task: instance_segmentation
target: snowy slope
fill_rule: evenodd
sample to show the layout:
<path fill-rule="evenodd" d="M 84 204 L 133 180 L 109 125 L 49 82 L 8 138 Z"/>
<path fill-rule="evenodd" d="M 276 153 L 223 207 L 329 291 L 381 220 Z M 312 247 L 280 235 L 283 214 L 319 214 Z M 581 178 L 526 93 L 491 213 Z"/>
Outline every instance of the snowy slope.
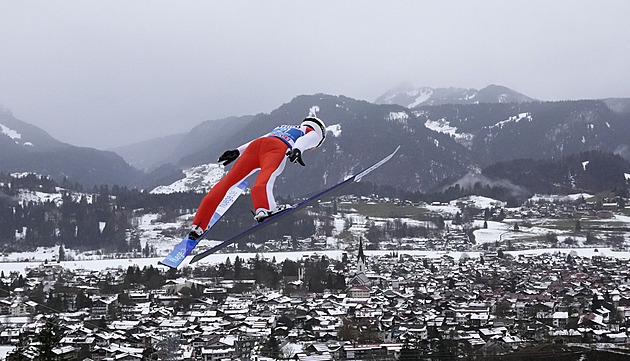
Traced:
<path fill-rule="evenodd" d="M 205 193 L 221 179 L 227 173 L 227 168 L 217 163 L 209 163 L 193 167 L 184 170 L 185 177 L 168 185 L 155 187 L 151 192 L 153 194 L 168 194 L 178 192 L 187 192 L 191 191 Z M 333 124 L 326 127 L 327 137 L 339 137 L 342 133 L 342 129 L 340 124 Z"/>
<path fill-rule="evenodd" d="M 153 194 L 167 194 L 179 192 L 186 192 L 191 191 L 202 192 L 207 191 L 218 182 L 226 174 L 225 167 L 216 163 L 211 163 L 209 164 L 205 164 L 184 170 L 185 178 L 177 181 L 169 185 L 157 187 L 150 192 Z"/>

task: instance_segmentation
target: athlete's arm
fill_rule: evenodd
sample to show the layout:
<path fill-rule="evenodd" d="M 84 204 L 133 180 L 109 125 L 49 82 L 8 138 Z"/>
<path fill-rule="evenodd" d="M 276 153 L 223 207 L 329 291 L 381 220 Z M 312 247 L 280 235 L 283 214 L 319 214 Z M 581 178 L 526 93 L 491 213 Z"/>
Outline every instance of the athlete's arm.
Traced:
<path fill-rule="evenodd" d="M 310 150 L 316 148 L 319 143 L 321 139 L 317 133 L 310 128 L 307 128 L 306 134 L 297 139 L 292 149 L 298 149 L 302 152 L 306 150 Z"/>

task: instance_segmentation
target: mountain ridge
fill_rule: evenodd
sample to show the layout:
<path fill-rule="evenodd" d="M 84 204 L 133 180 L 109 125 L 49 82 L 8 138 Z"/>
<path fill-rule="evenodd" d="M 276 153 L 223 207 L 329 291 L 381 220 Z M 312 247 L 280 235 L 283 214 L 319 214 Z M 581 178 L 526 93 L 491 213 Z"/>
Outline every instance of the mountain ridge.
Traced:
<path fill-rule="evenodd" d="M 5 110 L 0 113 L 0 171 L 11 173 L 29 172 L 52 176 L 59 180 L 67 179 L 72 182 L 78 182 L 86 186 L 91 186 L 105 184 L 138 185 L 141 180 L 141 173 L 129 165 L 124 159 L 114 152 L 102 151 L 92 148 L 78 147 L 58 141 L 40 128 L 17 119 L 10 111 Z"/>
<path fill-rule="evenodd" d="M 368 182 L 412 192 L 428 192 L 493 164 L 522 158 L 541 159 L 559 159 L 576 153 L 595 150 L 630 158 L 630 148 L 627 141 L 630 137 L 630 100 L 623 98 L 614 99 L 547 102 L 536 101 L 528 102 L 421 105 L 411 108 L 395 104 L 377 104 L 340 95 L 315 94 L 297 96 L 268 113 L 206 121 L 186 132 L 136 145 L 150 157 L 144 172 L 130 166 L 119 154 L 72 146 L 55 140 L 43 131 L 39 132 L 40 140 L 35 143 L 27 135 L 27 126 L 5 111 L 0 118 L 0 147 L 8 156 L 0 157 L 0 171 L 19 172 L 29 171 L 61 178 L 65 177 L 89 186 L 93 184 L 114 184 L 151 189 L 161 185 L 169 185 L 184 178 L 188 169 L 215 163 L 220 154 L 227 149 L 233 149 L 268 132 L 276 126 L 283 124 L 297 124 L 305 117 L 314 113 L 325 121 L 328 127 L 328 139 L 319 150 L 303 154 L 307 167 L 299 167 L 289 164 L 277 181 L 278 195 L 292 197 L 306 195 L 337 183 L 349 175 L 381 158 L 397 146 L 402 145 L 401 151 L 382 171 L 370 176 Z M 130 144 L 124 157 L 142 155 Z M 37 145 L 39 141 L 51 144 L 43 151 L 25 143 Z M 490 86 L 493 95 L 504 90 Z"/>
<path fill-rule="evenodd" d="M 510 103 L 514 102 L 518 103 L 535 101 L 536 100 L 523 94 L 503 86 L 492 84 L 479 90 L 471 88 L 458 88 L 454 87 L 444 88 L 417 87 L 410 83 L 403 83 L 386 92 L 375 99 L 374 103 L 379 104 L 396 104 L 409 108 L 413 108 L 423 105 L 464 104 L 493 103 Z"/>

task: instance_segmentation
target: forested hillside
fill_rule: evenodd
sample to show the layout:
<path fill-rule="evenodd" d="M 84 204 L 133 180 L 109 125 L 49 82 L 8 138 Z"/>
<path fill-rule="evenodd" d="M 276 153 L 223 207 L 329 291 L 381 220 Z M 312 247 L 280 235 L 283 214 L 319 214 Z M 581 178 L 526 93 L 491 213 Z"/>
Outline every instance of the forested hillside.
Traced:
<path fill-rule="evenodd" d="M 135 253 L 149 256 L 152 252 L 139 237 L 136 231 L 140 219 L 147 214 L 157 215 L 157 222 L 177 226 L 163 229 L 162 234 L 178 239 L 184 237 L 189 229 L 191 220 L 204 194 L 189 192 L 166 194 L 157 194 L 116 186 L 101 186 L 86 190 L 76 183 L 63 182 L 59 185 L 52 179 L 32 174 L 17 176 L 0 174 L 0 252 L 29 251 L 39 246 L 62 246 L 80 251 L 95 250 L 112 253 Z M 331 236 L 334 227 L 332 213 L 337 211 L 337 207 L 314 204 L 311 208 L 289 214 L 278 223 L 260 230 L 256 235 L 256 241 L 281 239 L 289 233 L 293 240 L 319 236 Z M 238 199 L 229 212 L 212 230 L 212 240 L 224 240 L 255 224 L 252 214 L 251 196 L 247 194 Z M 360 186 L 347 188 L 347 192 L 370 195 L 378 189 L 371 184 L 362 182 Z M 399 234 L 402 226 L 395 224 L 382 234 Z M 410 236 L 417 232 L 424 234 L 424 230 L 411 228 L 403 230 Z M 280 199 L 280 203 L 291 203 L 297 200 Z M 251 240 L 246 239 L 238 244 L 242 248 Z"/>

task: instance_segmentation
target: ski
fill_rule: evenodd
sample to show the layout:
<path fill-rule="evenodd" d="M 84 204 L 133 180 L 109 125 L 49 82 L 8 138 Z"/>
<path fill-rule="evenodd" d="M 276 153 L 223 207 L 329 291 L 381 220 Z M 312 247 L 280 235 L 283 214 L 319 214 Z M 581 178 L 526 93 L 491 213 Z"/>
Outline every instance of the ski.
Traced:
<path fill-rule="evenodd" d="M 319 193 L 272 216 L 264 221 L 253 226 L 244 231 L 209 249 L 196 255 L 191 259 L 190 264 L 194 263 L 226 247 L 231 244 L 248 236 L 254 232 L 272 224 L 278 221 L 282 216 L 299 208 L 300 208 L 332 191 L 337 190 L 352 183 L 361 181 L 362 178 L 392 158 L 400 148 L 399 145 L 392 153 L 375 164 L 356 174 L 349 177 L 343 181 Z"/>
<path fill-rule="evenodd" d="M 177 268 L 182 263 L 185 258 L 197 245 L 205 236 L 215 223 L 219 220 L 242 193 L 247 185 L 247 181 L 243 180 L 235 186 L 230 188 L 214 213 L 205 231 L 198 239 L 194 240 L 189 239 L 187 235 L 163 260 L 157 263 L 173 268 Z"/>

